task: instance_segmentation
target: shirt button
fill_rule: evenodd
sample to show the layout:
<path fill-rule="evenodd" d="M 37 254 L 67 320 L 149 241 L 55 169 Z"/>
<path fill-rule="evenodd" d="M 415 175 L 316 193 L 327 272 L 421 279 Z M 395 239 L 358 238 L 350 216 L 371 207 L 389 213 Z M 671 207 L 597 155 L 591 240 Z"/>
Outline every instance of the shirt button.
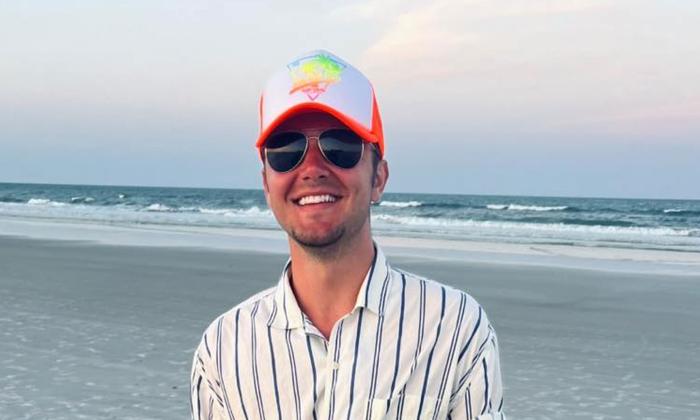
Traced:
<path fill-rule="evenodd" d="M 332 364 L 332 368 L 333 370 L 337 370 L 339 368 L 339 364 L 337 362 L 333 362 Z"/>

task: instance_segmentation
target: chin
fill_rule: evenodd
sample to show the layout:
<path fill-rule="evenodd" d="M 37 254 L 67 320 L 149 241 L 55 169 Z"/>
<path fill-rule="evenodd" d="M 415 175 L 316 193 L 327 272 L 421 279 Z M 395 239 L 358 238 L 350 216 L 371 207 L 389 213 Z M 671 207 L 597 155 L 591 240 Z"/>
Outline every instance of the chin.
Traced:
<path fill-rule="evenodd" d="M 322 235 L 315 233 L 304 233 L 292 231 L 288 233 L 292 239 L 299 244 L 305 247 L 312 248 L 325 248 L 339 243 L 346 231 L 342 228 L 339 228 L 335 230 Z"/>

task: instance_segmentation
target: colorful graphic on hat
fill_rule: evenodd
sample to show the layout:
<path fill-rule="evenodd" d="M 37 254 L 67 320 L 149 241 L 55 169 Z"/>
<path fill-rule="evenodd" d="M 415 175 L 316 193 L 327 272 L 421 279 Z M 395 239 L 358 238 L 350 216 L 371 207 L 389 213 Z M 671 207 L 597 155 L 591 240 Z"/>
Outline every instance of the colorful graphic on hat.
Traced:
<path fill-rule="evenodd" d="M 292 94 L 300 90 L 307 95 L 310 100 L 314 101 L 332 85 L 342 80 L 340 76 L 346 66 L 327 55 L 323 54 L 318 54 L 311 56 L 305 57 L 288 64 L 291 80 L 292 78 L 292 88 L 289 93 Z"/>

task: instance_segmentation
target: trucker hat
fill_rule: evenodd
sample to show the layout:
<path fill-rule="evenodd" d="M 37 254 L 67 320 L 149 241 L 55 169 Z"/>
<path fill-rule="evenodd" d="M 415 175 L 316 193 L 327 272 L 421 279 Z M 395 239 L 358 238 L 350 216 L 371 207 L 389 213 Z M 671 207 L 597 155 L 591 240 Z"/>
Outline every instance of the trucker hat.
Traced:
<path fill-rule="evenodd" d="M 269 135 L 286 119 L 299 113 L 312 110 L 325 112 L 335 117 L 366 141 L 377 145 L 380 155 L 384 157 L 384 145 L 382 125 L 374 90 L 370 82 L 359 70 L 335 55 L 325 50 L 317 50 L 298 56 L 269 79 L 260 97 L 259 110 L 259 135 L 255 146 L 261 148 Z"/>

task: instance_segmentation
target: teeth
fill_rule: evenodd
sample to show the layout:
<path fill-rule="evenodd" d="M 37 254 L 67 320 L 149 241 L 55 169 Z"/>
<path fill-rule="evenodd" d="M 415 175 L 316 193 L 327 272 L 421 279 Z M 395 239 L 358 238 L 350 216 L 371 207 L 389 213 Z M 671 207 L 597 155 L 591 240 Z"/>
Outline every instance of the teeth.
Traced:
<path fill-rule="evenodd" d="M 323 195 L 315 195 L 302 197 L 299 201 L 299 205 L 315 204 L 327 202 L 334 202 L 337 200 L 334 196 L 327 194 Z"/>

